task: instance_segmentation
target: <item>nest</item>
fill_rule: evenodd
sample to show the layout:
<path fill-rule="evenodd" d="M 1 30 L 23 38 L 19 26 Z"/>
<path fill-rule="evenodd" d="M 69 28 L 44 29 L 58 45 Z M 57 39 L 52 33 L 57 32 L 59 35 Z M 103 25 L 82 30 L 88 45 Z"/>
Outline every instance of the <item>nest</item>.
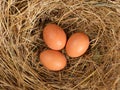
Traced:
<path fill-rule="evenodd" d="M 0 62 L 0 89 L 3 90 L 120 90 L 120 86 L 119 82 L 120 78 L 120 2 L 116 0 L 101 0 L 103 1 L 97 0 L 62 0 L 1 0 L 0 3 Z M 64 48 L 62 51 L 65 55 L 67 59 L 68 64 L 63 70 L 56 72 L 50 71 L 43 67 L 39 60 L 39 56 L 40 52 L 47 48 L 44 42 L 42 37 L 42 33 L 44 26 L 49 23 L 54 23 L 58 25 L 64 29 L 68 37 L 72 34 L 76 32 L 84 32 L 89 36 L 90 40 L 90 44 L 89 48 L 85 54 L 80 57 L 76 58 L 71 58 L 67 56 Z"/>

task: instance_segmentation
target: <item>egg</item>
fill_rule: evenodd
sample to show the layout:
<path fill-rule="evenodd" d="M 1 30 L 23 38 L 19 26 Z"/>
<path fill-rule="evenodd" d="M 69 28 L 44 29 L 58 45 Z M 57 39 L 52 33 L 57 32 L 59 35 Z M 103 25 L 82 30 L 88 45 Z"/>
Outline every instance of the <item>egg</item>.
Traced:
<path fill-rule="evenodd" d="M 45 67 L 50 70 L 54 71 L 58 71 L 63 69 L 66 65 L 67 61 L 65 57 L 61 52 L 54 50 L 46 50 L 40 53 L 40 61 L 43 65 Z"/>
<path fill-rule="evenodd" d="M 78 57 L 84 54 L 88 48 L 89 46 L 89 37 L 84 33 L 79 32 L 77 33 L 73 33 L 75 34 L 71 35 L 67 42 L 66 47 L 66 53 L 69 55 L 67 56 L 74 57 Z"/>
<path fill-rule="evenodd" d="M 43 31 L 43 37 L 44 41 L 48 47 L 54 50 L 60 50 L 65 47 L 66 41 L 66 35 L 63 29 L 57 25 L 55 24 L 47 24 Z"/>

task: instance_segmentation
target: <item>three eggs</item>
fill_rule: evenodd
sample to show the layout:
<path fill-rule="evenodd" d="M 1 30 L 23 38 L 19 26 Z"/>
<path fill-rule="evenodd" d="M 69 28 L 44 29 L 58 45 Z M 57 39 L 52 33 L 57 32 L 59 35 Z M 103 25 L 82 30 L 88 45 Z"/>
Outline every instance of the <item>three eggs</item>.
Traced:
<path fill-rule="evenodd" d="M 64 54 L 62 54 L 59 50 L 63 49 L 65 47 L 66 52 L 68 56 L 73 57 L 78 57 L 84 54 L 88 48 L 89 46 L 89 37 L 85 34 L 80 32 L 72 34 L 68 40 L 67 42 L 67 37 L 63 29 L 55 24 L 47 24 L 43 31 L 43 39 L 46 44 L 50 49 L 48 50 L 42 51 L 40 54 L 40 60 L 44 67 L 45 67 L 50 70 L 54 71 L 58 71 L 63 69 L 66 66 L 67 62 L 66 58 L 65 58 Z"/>

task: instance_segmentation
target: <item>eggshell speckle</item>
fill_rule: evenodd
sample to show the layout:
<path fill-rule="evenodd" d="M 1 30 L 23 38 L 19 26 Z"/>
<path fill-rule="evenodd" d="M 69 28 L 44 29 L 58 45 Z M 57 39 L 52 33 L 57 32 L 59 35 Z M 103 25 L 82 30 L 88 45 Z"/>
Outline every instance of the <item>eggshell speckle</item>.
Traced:
<path fill-rule="evenodd" d="M 46 50 L 40 53 L 40 61 L 43 65 L 44 66 L 48 69 L 54 71 L 58 71 L 62 69 L 66 66 L 67 61 L 65 57 L 61 52 L 53 50 Z"/>
<path fill-rule="evenodd" d="M 76 33 L 74 34 L 69 38 L 67 43 L 66 46 L 66 53 L 71 57 L 78 57 L 84 54 L 88 48 L 89 46 L 89 39 L 87 35 L 83 33 Z"/>
<path fill-rule="evenodd" d="M 43 38 L 48 47 L 54 50 L 59 50 L 63 48 L 64 48 L 64 47 L 66 43 L 66 35 L 63 29 L 55 24 L 47 24 L 43 31 Z"/>

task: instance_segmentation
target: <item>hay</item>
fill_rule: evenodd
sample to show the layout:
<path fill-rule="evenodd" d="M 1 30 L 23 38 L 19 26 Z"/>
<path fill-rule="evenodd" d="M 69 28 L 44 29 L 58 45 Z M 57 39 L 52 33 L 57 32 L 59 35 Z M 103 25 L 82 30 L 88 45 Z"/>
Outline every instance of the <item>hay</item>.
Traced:
<path fill-rule="evenodd" d="M 86 0 L 0 0 L 0 90 L 120 90 L 120 84 L 118 83 L 120 79 L 120 1 L 118 0 Z M 71 58 L 67 56 L 64 48 L 62 51 L 66 56 L 68 63 L 64 70 L 58 72 L 54 72 L 47 70 L 43 67 L 39 61 L 39 53 L 43 50 L 47 48 L 42 38 L 42 34 L 43 28 L 47 23 L 55 23 L 62 27 L 65 31 L 68 37 L 75 32 L 85 32 L 90 38 L 90 46 L 87 52 L 83 56 L 76 58 Z"/>

